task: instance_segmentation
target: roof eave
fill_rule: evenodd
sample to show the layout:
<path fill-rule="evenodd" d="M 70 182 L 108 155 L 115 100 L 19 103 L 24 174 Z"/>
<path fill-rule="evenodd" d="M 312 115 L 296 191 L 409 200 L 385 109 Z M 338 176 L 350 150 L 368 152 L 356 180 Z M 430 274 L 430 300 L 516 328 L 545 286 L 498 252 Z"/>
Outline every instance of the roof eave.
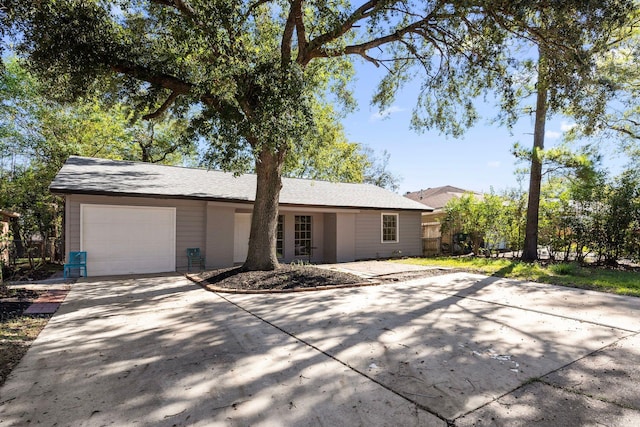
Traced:
<path fill-rule="evenodd" d="M 51 186 L 49 189 L 52 194 L 59 195 L 91 195 L 100 196 L 123 197 L 150 198 L 192 200 L 219 202 L 253 204 L 253 200 L 234 198 L 228 198 L 204 196 L 192 195 L 170 194 L 162 194 L 146 193 L 144 194 L 132 192 L 119 192 L 100 190 L 83 190 L 63 188 L 58 188 Z M 371 210 L 386 210 L 405 211 L 428 212 L 434 210 L 428 206 L 422 207 L 411 208 L 405 207 L 359 206 L 351 205 L 332 205 L 292 203 L 280 202 L 280 206 L 293 207 L 325 208 L 348 209 Z"/>
<path fill-rule="evenodd" d="M 123 197 L 148 198 L 163 199 L 195 200 L 224 202 L 253 204 L 252 200 L 233 198 L 221 198 L 192 195 L 171 194 L 151 193 L 119 192 L 92 190 L 63 189 L 50 187 L 50 193 L 57 195 L 91 195 L 100 196 Z"/>

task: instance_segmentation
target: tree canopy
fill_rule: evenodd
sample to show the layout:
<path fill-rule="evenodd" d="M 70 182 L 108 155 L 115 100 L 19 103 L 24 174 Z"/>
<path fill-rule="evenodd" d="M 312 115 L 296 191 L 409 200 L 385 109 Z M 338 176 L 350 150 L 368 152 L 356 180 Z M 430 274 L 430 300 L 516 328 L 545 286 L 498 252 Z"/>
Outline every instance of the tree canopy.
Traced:
<path fill-rule="evenodd" d="M 174 120 L 155 124 L 156 130 L 150 134 L 146 125 L 141 124 L 127 106 L 117 103 L 107 105 L 97 97 L 78 98 L 75 102 L 61 104 L 41 95 L 44 91 L 41 83 L 23 67 L 17 58 L 6 57 L 3 62 L 3 68 L 0 76 L 0 208 L 18 212 L 20 217 L 12 223 L 12 233 L 17 254 L 22 258 L 30 254 L 30 245 L 60 237 L 63 205 L 58 197 L 53 196 L 48 189 L 49 184 L 69 155 L 77 155 L 115 159 L 142 160 L 168 163 L 183 162 L 183 155 L 191 156 L 193 145 L 175 144 Z"/>
<path fill-rule="evenodd" d="M 627 24 L 612 31 L 607 44 L 607 49 L 598 55 L 596 61 L 596 74 L 601 83 L 601 96 L 604 100 L 605 113 L 596 123 L 585 121 L 583 111 L 591 109 L 592 99 L 585 97 L 583 104 L 567 112 L 576 118 L 576 124 L 567 135 L 567 139 L 572 140 L 586 136 L 607 146 L 608 150 L 620 150 L 636 162 L 640 159 L 640 90 L 640 69 L 637 65 L 640 61 L 640 7 L 631 14 Z"/>

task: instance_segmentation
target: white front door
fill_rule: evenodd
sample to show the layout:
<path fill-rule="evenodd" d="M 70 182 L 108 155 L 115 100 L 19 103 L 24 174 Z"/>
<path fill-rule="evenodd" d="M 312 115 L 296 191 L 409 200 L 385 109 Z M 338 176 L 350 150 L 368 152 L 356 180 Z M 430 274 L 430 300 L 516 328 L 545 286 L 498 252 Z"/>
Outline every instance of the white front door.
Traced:
<path fill-rule="evenodd" d="M 234 238 L 234 257 L 233 259 L 234 263 L 243 263 L 246 259 L 248 251 L 251 222 L 251 213 L 235 213 Z"/>

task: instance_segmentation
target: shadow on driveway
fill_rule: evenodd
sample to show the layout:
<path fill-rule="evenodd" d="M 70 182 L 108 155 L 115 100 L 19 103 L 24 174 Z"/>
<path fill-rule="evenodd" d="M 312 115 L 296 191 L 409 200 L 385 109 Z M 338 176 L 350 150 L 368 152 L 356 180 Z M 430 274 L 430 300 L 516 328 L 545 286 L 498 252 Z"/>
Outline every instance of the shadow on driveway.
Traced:
<path fill-rule="evenodd" d="M 458 273 L 397 284 L 299 294 L 237 295 L 208 293 L 180 276 L 98 280 L 78 283 L 0 392 L 0 426 L 33 423 L 68 425 L 138 424 L 147 425 L 445 426 L 462 425 L 589 425 L 602 421 L 616 426 L 638 421 L 638 396 L 623 399 L 623 390 L 612 390 L 616 381 L 580 386 L 578 375 L 608 376 L 595 361 L 625 360 L 631 370 L 640 361 L 635 320 L 626 322 L 626 328 L 616 326 L 636 302 L 615 306 L 618 300 L 599 300 L 600 307 L 591 304 L 590 295 L 574 289 L 562 294 L 543 285 L 531 286 L 499 278 Z M 626 378 L 627 390 L 638 378 L 619 365 L 619 378 Z M 590 320 L 590 316 L 611 318 L 614 326 Z M 599 385 L 606 388 L 607 399 L 591 393 Z"/>

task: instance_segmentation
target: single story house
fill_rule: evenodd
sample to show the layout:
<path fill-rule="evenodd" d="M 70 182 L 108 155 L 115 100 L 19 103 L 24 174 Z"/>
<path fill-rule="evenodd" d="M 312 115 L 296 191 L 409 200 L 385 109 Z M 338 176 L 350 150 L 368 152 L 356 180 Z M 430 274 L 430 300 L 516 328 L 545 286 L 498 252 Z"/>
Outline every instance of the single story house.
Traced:
<path fill-rule="evenodd" d="M 186 248 L 199 247 L 206 260 L 206 268 L 229 267 L 244 261 L 246 257 L 253 204 L 255 198 L 256 176 L 251 174 L 237 175 L 220 171 L 71 156 L 50 184 L 50 191 L 65 197 L 65 252 L 87 250 L 88 276 L 165 272 L 187 269 Z M 282 262 L 291 262 L 299 259 L 316 263 L 332 263 L 368 259 L 421 255 L 421 214 L 429 207 L 373 185 L 284 178 L 280 198 L 276 251 Z"/>

